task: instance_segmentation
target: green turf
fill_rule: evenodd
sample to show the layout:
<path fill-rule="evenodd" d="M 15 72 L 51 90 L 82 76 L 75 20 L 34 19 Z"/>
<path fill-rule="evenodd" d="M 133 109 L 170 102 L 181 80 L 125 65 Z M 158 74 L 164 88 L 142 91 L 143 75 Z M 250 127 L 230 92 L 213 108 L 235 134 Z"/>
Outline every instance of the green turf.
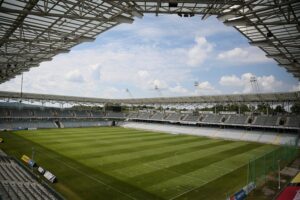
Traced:
<path fill-rule="evenodd" d="M 36 161 L 40 165 L 54 173 L 59 180 L 54 186 L 60 193 L 68 199 L 144 199 L 225 199 L 227 194 L 232 194 L 247 183 L 247 169 L 246 165 L 250 159 L 264 154 L 277 148 L 277 146 L 239 141 L 227 141 L 187 135 L 177 135 L 114 127 L 97 128 L 52 129 L 29 131 L 3 132 L 0 135 L 5 141 L 0 147 L 10 154 L 20 158 L 23 153 L 31 156 L 32 147 L 34 147 Z"/>

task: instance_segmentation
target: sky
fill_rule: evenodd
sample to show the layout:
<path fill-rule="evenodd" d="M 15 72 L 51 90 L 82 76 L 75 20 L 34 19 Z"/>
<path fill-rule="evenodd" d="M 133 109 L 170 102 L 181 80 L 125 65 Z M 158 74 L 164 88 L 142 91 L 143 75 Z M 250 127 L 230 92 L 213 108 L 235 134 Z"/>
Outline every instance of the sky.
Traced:
<path fill-rule="evenodd" d="M 94 42 L 81 44 L 71 49 L 71 53 L 58 55 L 51 61 L 41 63 L 39 67 L 33 68 L 23 74 L 23 92 L 106 98 L 126 98 L 157 97 L 230 94 L 256 92 L 251 85 L 250 78 L 256 77 L 259 90 L 261 92 L 300 91 L 300 82 L 283 68 L 278 66 L 274 60 L 265 57 L 265 53 L 257 47 L 253 47 L 248 44 L 248 40 L 232 27 L 227 27 L 213 16 L 203 21 L 199 16 L 189 18 L 181 18 L 176 15 L 145 15 L 143 19 L 135 19 L 134 24 L 122 24 L 104 33 L 100 34 Z M 0 85 L 0 91 L 12 91 L 19 92 L 21 85 L 21 75 Z M 194 82 L 199 82 L 196 87 Z"/>

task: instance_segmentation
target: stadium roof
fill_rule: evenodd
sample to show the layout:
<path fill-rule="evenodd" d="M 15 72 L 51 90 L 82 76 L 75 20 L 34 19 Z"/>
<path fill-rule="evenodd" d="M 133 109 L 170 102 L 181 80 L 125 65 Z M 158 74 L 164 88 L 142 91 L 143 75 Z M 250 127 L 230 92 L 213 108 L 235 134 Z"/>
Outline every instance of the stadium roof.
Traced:
<path fill-rule="evenodd" d="M 123 104 L 143 104 L 141 105 L 150 104 L 181 104 L 186 103 L 190 104 L 203 103 L 230 103 L 243 102 L 247 103 L 256 102 L 293 102 L 300 101 L 300 91 L 296 92 L 269 93 L 247 94 L 220 95 L 200 96 L 173 97 L 146 98 L 115 99 L 94 98 L 70 96 L 54 95 L 45 94 L 25 93 L 10 92 L 0 91 L 0 99 L 4 100 L 17 100 L 15 101 L 24 100 L 31 101 L 48 102 L 65 103 L 76 104 L 80 103 L 85 104 L 85 103 L 92 104 L 104 104 L 108 103 Z"/>
<path fill-rule="evenodd" d="M 120 0 L 116 1 L 106 0 L 62 0 L 58 1 L 48 0 L 0 0 L 0 83 L 7 81 L 28 70 L 32 67 L 37 67 L 41 62 L 50 60 L 57 54 L 69 52 L 72 47 L 83 42 L 93 41 L 97 35 L 121 23 L 132 23 L 135 17 L 142 17 L 143 13 L 168 14 L 177 14 L 184 17 L 191 17 L 195 15 L 201 15 L 203 20 L 214 14 L 226 25 L 234 27 L 249 39 L 249 43 L 262 49 L 268 57 L 275 59 L 279 65 L 300 79 L 300 0 L 294 0 L 192 0 Z"/>

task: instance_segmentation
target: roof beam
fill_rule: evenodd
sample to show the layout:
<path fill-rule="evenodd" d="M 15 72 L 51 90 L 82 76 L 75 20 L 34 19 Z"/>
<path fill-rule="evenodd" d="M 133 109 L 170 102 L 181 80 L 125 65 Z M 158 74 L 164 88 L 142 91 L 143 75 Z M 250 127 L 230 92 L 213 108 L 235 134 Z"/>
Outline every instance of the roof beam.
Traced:
<path fill-rule="evenodd" d="M 129 21 L 134 21 L 131 18 L 123 16 L 117 16 L 110 18 L 101 17 L 97 16 L 91 17 L 83 15 L 82 16 L 78 15 L 65 14 L 61 14 L 48 12 L 37 11 L 27 10 L 19 10 L 1 7 L 0 8 L 0 12 L 7 13 L 12 13 L 26 15 L 31 15 L 43 17 L 52 17 L 70 19 L 74 19 L 72 20 L 78 19 L 87 20 L 104 22 L 107 21 L 120 22 L 120 18 L 125 19 L 125 18 Z M 122 22 L 124 22 L 123 20 Z"/>
<path fill-rule="evenodd" d="M 19 15 L 10 28 L 5 34 L 2 38 L 5 38 L 6 39 L 10 37 L 15 31 L 23 22 L 27 15 L 28 14 L 21 14 L 23 15 Z M 31 0 L 26 4 L 25 9 L 29 11 L 33 9 L 33 7 L 37 4 L 39 0 Z M 4 42 L 0 42 L 0 46 L 1 48 L 3 44 L 4 44 Z M 1 6 L 0 8 L 2 8 Z"/>

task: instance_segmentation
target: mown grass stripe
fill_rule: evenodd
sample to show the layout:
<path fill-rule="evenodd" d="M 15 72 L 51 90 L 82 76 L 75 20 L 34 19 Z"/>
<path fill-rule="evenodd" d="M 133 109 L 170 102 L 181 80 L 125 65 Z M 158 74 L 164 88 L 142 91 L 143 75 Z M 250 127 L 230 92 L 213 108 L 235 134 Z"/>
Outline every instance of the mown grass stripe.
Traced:
<path fill-rule="evenodd" d="M 127 199 L 127 197 L 98 182 L 100 180 L 137 199 L 168 199 L 199 185 L 223 175 L 231 169 L 243 176 L 236 168 L 240 162 L 244 162 L 247 157 L 254 153 L 258 154 L 268 150 L 263 148 L 255 148 L 249 152 L 234 155 L 222 158 L 224 160 L 213 161 L 207 166 L 202 166 L 192 165 L 193 171 L 184 169 L 186 163 L 197 161 L 205 163 L 208 157 L 213 157 L 227 151 L 248 145 L 257 145 L 253 143 L 214 140 L 207 138 L 201 138 L 196 136 L 176 135 L 146 131 L 135 129 L 104 127 L 96 128 L 52 129 L 32 131 L 18 131 L 17 134 L 27 139 L 25 145 L 22 137 L 19 141 L 16 137 L 10 138 L 5 136 L 5 143 L 0 145 L 5 145 L 5 149 L 9 149 L 9 152 L 15 154 L 19 158 L 22 154 L 26 154 L 30 156 L 32 147 L 36 150 L 35 158 L 38 163 L 58 176 L 59 182 L 53 186 L 57 187 L 60 186 L 66 187 L 75 194 L 82 199 Z M 198 193 L 191 192 L 191 195 L 183 195 L 184 198 L 193 199 L 223 199 L 224 196 L 216 196 L 209 194 L 214 190 L 208 191 L 204 190 L 205 196 Z M 152 173 L 154 174 L 155 170 L 159 174 L 151 176 L 149 174 L 145 179 L 151 179 L 142 184 L 139 180 L 134 182 L 134 178 Z M 211 185 L 213 189 L 217 188 L 223 191 L 224 183 L 212 181 L 218 185 Z M 175 167 L 183 164 L 182 171 L 167 171 L 167 168 Z M 167 135 L 166 139 L 151 138 L 154 134 L 161 135 Z M 54 153 L 55 151 L 54 159 L 47 157 L 51 148 Z M 226 181 L 226 186 L 233 188 L 231 179 Z M 176 174 L 166 178 L 155 178 L 159 176 L 169 175 L 169 173 Z M 65 166 L 60 162 L 65 162 L 71 165 L 74 169 Z M 135 138 L 130 135 L 139 135 L 138 131 L 145 136 L 141 135 Z M 67 199 L 79 200 L 69 195 Z M 73 145 L 76 147 L 71 149 L 66 147 Z M 84 173 L 78 173 L 77 169 L 84 172 Z M 100 143 L 93 143 L 95 139 Z M 36 143 L 42 145 L 37 147 Z M 158 171 L 164 172 L 160 175 Z M 56 141 L 60 144 L 55 145 Z M 46 136 L 44 139 L 40 136 Z M 211 184 L 209 183 L 201 187 Z"/>
<path fill-rule="evenodd" d="M 71 152 L 75 150 L 75 151 L 79 148 L 83 148 L 88 147 L 87 150 L 95 151 L 94 150 L 94 149 L 102 151 L 108 151 L 118 149 L 124 149 L 124 147 L 129 148 L 137 146 L 141 146 L 156 143 L 164 143 L 165 141 L 172 140 L 179 140 L 179 138 L 171 137 L 164 135 L 153 135 L 153 136 L 142 139 L 143 138 L 128 138 L 130 139 L 123 138 L 118 141 L 114 141 L 108 140 L 110 141 L 103 140 L 99 140 L 95 139 L 93 142 L 83 143 L 74 143 L 67 145 L 62 144 L 61 146 L 60 144 L 54 145 L 50 145 L 54 148 L 67 152 Z M 186 139 L 191 139 L 189 138 L 183 138 Z M 135 145 L 130 145 L 130 144 L 134 144 Z"/>
<path fill-rule="evenodd" d="M 99 142 L 99 141 L 103 143 L 109 143 L 113 144 L 114 142 L 123 141 L 131 141 L 144 139 L 157 138 L 167 138 L 171 136 L 167 135 L 162 135 L 154 134 L 148 133 L 150 134 L 138 135 L 120 135 L 117 137 L 112 137 L 106 136 L 108 137 L 103 137 L 95 135 L 89 135 L 83 138 L 73 139 L 75 140 L 65 139 L 60 139 L 55 141 L 55 138 L 51 140 L 37 140 L 41 143 L 48 145 L 54 145 L 58 144 L 57 141 L 60 143 L 70 143 L 75 146 L 82 144 L 88 143 L 91 144 Z"/>
<path fill-rule="evenodd" d="M 171 157 L 175 155 L 179 155 L 196 151 L 208 148 L 215 147 L 226 144 L 231 143 L 228 141 L 213 141 L 215 142 L 210 141 L 207 143 L 202 144 L 197 141 L 196 140 L 196 144 L 188 145 L 186 143 L 182 144 L 182 148 L 180 145 L 172 146 L 172 149 L 162 153 L 161 151 L 154 151 L 151 149 L 152 154 L 146 156 L 142 154 L 140 154 L 138 158 L 129 159 L 126 157 L 128 159 L 124 160 L 114 159 L 117 161 L 107 164 L 101 165 L 102 170 L 103 169 L 112 171 L 113 170 L 117 170 L 126 167 L 132 167 L 132 166 L 150 162 L 155 161 L 166 158 Z M 166 147 L 162 147 L 162 151 L 167 148 Z M 124 158 L 123 154 L 118 155 Z"/>
<path fill-rule="evenodd" d="M 86 134 L 88 136 L 107 137 L 109 136 L 114 137 L 121 135 L 138 135 L 143 134 L 147 135 L 152 133 L 150 132 L 141 131 L 137 132 L 131 132 L 120 131 L 112 133 L 93 132 L 87 132 L 79 134 L 75 133 L 77 134 L 70 133 L 66 134 L 65 133 L 58 135 L 44 135 L 39 133 L 39 137 L 42 142 L 42 140 L 61 139 L 67 139 L 71 138 L 74 139 L 79 138 L 79 139 L 83 137 L 82 134 Z M 34 133 L 35 132 L 27 133 L 27 135 L 28 139 L 30 136 L 35 137 L 36 137 L 36 133 L 35 135 Z"/>
<path fill-rule="evenodd" d="M 177 165 L 164 168 L 150 173 L 144 174 L 134 177 L 129 180 L 132 183 L 137 182 L 139 186 L 148 187 L 154 184 L 176 177 L 183 175 L 196 170 L 204 167 L 221 160 L 226 159 L 226 157 L 237 155 L 250 150 L 258 147 L 262 145 L 259 144 L 245 144 L 245 145 L 231 149 L 223 151 L 212 156 L 207 156 L 187 162 L 182 163 Z"/>
<path fill-rule="evenodd" d="M 82 162 L 86 162 L 90 165 L 92 165 L 95 167 L 100 167 L 107 164 L 111 166 L 115 163 L 121 163 L 127 160 L 135 159 L 138 158 L 142 158 L 153 155 L 157 155 L 161 154 L 165 152 L 170 152 L 170 151 L 174 152 L 176 147 L 181 148 L 183 148 L 183 146 L 198 146 L 202 144 L 200 143 L 207 143 L 207 142 L 211 143 L 213 142 L 205 139 L 199 141 L 191 139 L 189 140 L 182 140 L 170 141 L 169 143 L 161 144 L 153 146 L 146 147 L 139 147 L 135 149 L 131 149 L 129 152 L 125 151 L 120 152 L 115 154 L 116 153 L 107 153 L 99 158 L 97 162 L 93 161 L 96 159 L 90 157 L 81 159 Z"/>
<path fill-rule="evenodd" d="M 74 159 L 63 156 L 59 152 L 53 151 L 45 147 L 24 138 L 16 134 L 5 133 L 3 136 L 8 141 L 0 148 L 5 148 L 7 152 L 13 153 L 19 157 L 24 153 L 29 155 L 31 151 L 30 147 L 34 146 L 36 151 L 35 158 L 37 162 L 57 175 L 59 182 L 53 186 L 59 189 L 56 185 L 63 184 L 70 188 L 72 188 L 77 195 L 82 199 L 92 200 L 97 199 L 122 199 L 126 200 L 131 199 L 122 194 L 124 193 L 128 194 L 136 199 L 143 199 L 150 200 L 155 199 L 160 200 L 161 198 L 144 190 L 121 180 L 116 177 L 111 176 L 105 173 L 81 164 Z M 121 193 L 115 191 L 115 189 L 121 191 Z M 17 152 L 16 149 L 20 149 Z"/>
<path fill-rule="evenodd" d="M 225 174 L 229 173 L 233 170 L 235 170 L 248 163 L 249 159 L 253 158 L 254 155 L 257 156 L 264 154 L 267 151 L 274 150 L 274 146 L 262 146 L 245 152 L 241 154 L 236 155 L 214 163 L 203 168 L 198 169 L 194 171 L 183 176 L 176 177 L 156 184 L 148 188 L 146 190 L 154 193 L 158 193 L 163 187 L 167 189 L 160 193 L 160 195 L 165 198 L 168 199 L 190 190 L 193 188 L 197 188 L 206 184 L 212 181 Z M 244 177 L 245 181 L 246 183 L 246 177 Z M 176 189 L 179 187 L 181 190 Z"/>
<path fill-rule="evenodd" d="M 186 143 L 195 142 L 195 140 L 191 138 L 175 138 L 171 140 L 169 139 L 151 141 L 140 143 L 134 145 L 130 144 L 122 145 L 118 146 L 118 148 L 110 149 L 112 148 L 103 149 L 105 150 L 100 152 L 98 151 L 91 153 L 90 151 L 88 154 L 84 151 L 84 155 L 78 156 L 78 159 L 84 159 L 97 158 L 99 159 L 104 156 L 109 155 L 114 155 L 122 153 L 133 153 L 148 149 L 153 149 L 154 152 L 156 147 L 157 148 L 162 146 L 160 145 L 167 145 L 165 146 L 172 145 L 176 145 Z"/>
<path fill-rule="evenodd" d="M 177 155 L 163 159 L 162 159 L 147 163 L 147 165 L 138 165 L 136 166 L 123 168 L 118 170 L 118 174 L 123 175 L 121 174 L 131 177 L 139 176 L 139 175 L 153 172 L 159 169 L 162 169 L 171 166 L 177 165 L 185 162 L 189 162 L 193 160 L 201 158 L 206 156 L 213 155 L 220 152 L 241 146 L 248 143 L 242 142 L 235 142 L 233 143 L 232 143 L 221 145 L 217 147 L 213 147 L 196 151 L 192 152 L 189 152 L 185 154 Z"/>

